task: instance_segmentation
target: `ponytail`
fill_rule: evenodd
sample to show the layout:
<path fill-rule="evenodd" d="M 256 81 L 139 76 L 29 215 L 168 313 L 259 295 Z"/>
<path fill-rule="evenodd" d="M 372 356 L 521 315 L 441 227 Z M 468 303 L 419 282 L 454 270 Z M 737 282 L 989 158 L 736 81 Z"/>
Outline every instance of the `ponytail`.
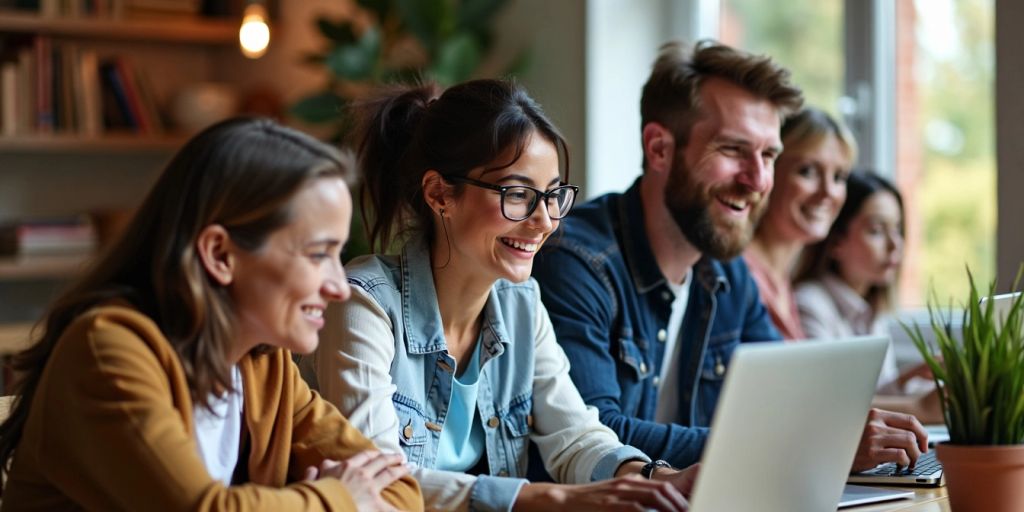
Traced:
<path fill-rule="evenodd" d="M 414 86 L 398 86 L 385 89 L 377 96 L 356 107 L 358 165 L 363 171 L 364 185 L 361 192 L 361 213 L 367 221 L 370 250 L 384 250 L 396 234 L 392 231 L 397 227 L 414 222 L 418 215 L 409 216 L 406 206 L 412 206 L 413 211 L 428 209 L 420 193 L 419 176 L 410 168 L 407 161 L 416 131 L 431 101 L 435 100 L 438 90 L 432 83 Z"/>
<path fill-rule="evenodd" d="M 470 81 L 450 87 L 442 93 L 434 83 L 384 88 L 377 96 L 354 107 L 357 120 L 355 136 L 359 166 L 365 183 L 361 193 L 361 211 L 366 222 L 371 251 L 384 250 L 397 240 L 409 234 L 433 234 L 433 213 L 426 204 L 421 186 L 422 175 L 430 169 L 445 175 L 464 176 L 474 169 L 486 166 L 495 169 L 513 165 L 522 153 L 531 135 L 537 134 L 555 145 L 566 171 L 564 179 L 568 180 L 568 152 L 564 139 L 533 99 L 513 81 L 484 79 Z M 512 161 L 497 161 L 508 149 L 514 149 Z"/>

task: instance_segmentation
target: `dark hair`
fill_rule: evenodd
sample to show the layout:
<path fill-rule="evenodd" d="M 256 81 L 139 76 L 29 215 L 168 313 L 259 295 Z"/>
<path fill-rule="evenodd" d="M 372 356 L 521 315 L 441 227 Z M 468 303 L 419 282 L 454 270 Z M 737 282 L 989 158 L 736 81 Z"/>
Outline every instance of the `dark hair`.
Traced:
<path fill-rule="evenodd" d="M 790 82 L 790 72 L 766 56 L 758 56 L 709 40 L 704 40 L 697 43 L 691 51 L 682 42 L 670 42 L 663 45 L 655 62 L 651 74 L 643 87 L 641 102 L 641 128 L 652 122 L 660 123 L 673 134 L 677 147 L 686 146 L 692 125 L 697 121 L 700 112 L 699 89 L 705 80 L 714 77 L 725 79 L 772 103 L 783 117 L 799 109 L 804 101 L 801 90 Z M 646 156 L 643 163 L 646 168 Z"/>
<path fill-rule="evenodd" d="M 122 236 L 77 281 L 52 304 L 40 323 L 39 340 L 13 358 L 12 365 L 18 376 L 13 390 L 17 396 L 10 416 L 0 426 L 0 472 L 6 473 L 11 456 L 20 440 L 33 398 L 48 360 L 66 328 L 79 316 L 99 304 L 117 299 L 126 301 L 153 320 L 179 355 L 194 403 L 208 406 L 208 396 L 217 389 L 231 390 L 230 365 L 224 356 L 235 331 L 233 304 L 226 289 L 208 276 L 194 247 L 198 236 L 207 225 L 221 224 L 229 233 L 233 242 L 248 251 L 260 248 L 270 234 L 290 221 L 292 198 L 311 180 L 325 176 L 345 177 L 351 164 L 336 150 L 304 134 L 266 119 L 236 118 L 213 125 L 190 140 L 169 162 Z"/>
<path fill-rule="evenodd" d="M 858 215 L 864 204 L 869 198 L 880 192 L 888 192 L 895 197 L 899 206 L 901 220 L 900 227 L 901 236 L 905 236 L 903 219 L 904 211 L 902 196 L 896 187 L 888 180 L 870 171 L 859 170 L 850 174 L 847 184 L 847 197 L 838 215 L 825 239 L 809 246 L 803 251 L 794 282 L 800 282 L 819 279 L 828 274 L 840 275 L 838 264 L 830 255 L 832 249 L 848 232 L 852 221 Z M 892 306 L 893 285 L 884 286 L 872 286 L 869 290 L 866 299 L 875 311 L 884 311 Z"/>
<path fill-rule="evenodd" d="M 519 159 L 534 132 L 554 144 L 564 164 L 566 181 L 568 177 L 568 150 L 565 140 L 534 100 L 515 81 L 484 79 L 465 82 L 442 91 L 434 84 L 394 86 L 380 90 L 376 97 L 355 107 L 359 121 L 355 132 L 359 167 L 363 173 L 364 185 L 362 192 L 361 210 L 367 221 L 370 248 L 384 249 L 407 232 L 431 234 L 433 213 L 424 201 L 421 180 L 426 171 L 435 170 L 442 174 L 463 176 L 482 166 L 499 169 L 512 165 Z M 515 149 L 510 161 L 497 161 L 510 147 Z"/>

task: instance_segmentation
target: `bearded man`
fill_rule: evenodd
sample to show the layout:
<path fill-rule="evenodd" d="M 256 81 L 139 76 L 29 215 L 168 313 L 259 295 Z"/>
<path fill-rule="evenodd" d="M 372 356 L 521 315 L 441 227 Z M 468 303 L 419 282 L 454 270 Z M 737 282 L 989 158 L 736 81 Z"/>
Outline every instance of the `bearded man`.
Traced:
<path fill-rule="evenodd" d="M 560 343 L 571 361 L 570 374 L 585 401 L 599 410 L 602 422 L 614 430 L 624 442 L 680 468 L 699 460 L 732 353 L 740 343 L 780 341 L 740 253 L 749 242 L 772 187 L 774 161 L 783 150 L 779 132 L 783 118 L 801 107 L 802 92 L 789 82 L 789 72 L 766 57 L 756 56 L 706 40 L 690 50 L 675 42 L 663 46 L 643 90 L 641 102 L 643 173 L 625 193 L 604 195 L 575 208 L 537 255 L 533 270 Z M 870 412 L 852 470 L 864 470 L 886 461 L 910 467 L 927 446 L 925 429 L 911 416 L 876 410 Z"/>

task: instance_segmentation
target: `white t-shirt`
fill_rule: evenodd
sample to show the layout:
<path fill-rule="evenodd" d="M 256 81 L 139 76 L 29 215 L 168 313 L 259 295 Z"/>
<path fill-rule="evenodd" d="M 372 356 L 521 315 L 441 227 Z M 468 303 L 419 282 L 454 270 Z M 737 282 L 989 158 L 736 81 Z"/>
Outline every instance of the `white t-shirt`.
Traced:
<path fill-rule="evenodd" d="M 236 391 L 220 396 L 212 394 L 209 399 L 213 413 L 205 407 L 199 404 L 194 405 L 194 423 L 199 453 L 209 473 L 213 478 L 221 481 L 226 485 L 230 485 L 239 456 L 243 407 L 242 380 L 237 365 L 231 368 L 232 386 Z"/>
<path fill-rule="evenodd" d="M 655 414 L 655 421 L 663 424 L 676 422 L 679 402 L 678 396 L 679 334 L 688 302 L 692 280 L 692 267 L 684 278 L 682 284 L 667 283 L 675 296 L 672 306 L 668 324 L 666 328 L 665 351 L 659 376 L 658 399 Z"/>

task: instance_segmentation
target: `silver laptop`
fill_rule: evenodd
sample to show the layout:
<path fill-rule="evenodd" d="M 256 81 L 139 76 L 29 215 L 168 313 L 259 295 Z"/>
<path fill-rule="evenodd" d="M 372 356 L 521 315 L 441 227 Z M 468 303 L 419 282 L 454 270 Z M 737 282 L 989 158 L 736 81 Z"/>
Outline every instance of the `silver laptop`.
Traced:
<path fill-rule="evenodd" d="M 692 497 L 692 510 L 699 512 L 756 510 L 766 512 L 819 512 L 837 509 L 860 438 L 881 367 L 889 342 L 887 337 L 859 337 L 826 342 L 774 343 L 743 345 L 734 353 L 702 460 L 702 466 Z"/>

